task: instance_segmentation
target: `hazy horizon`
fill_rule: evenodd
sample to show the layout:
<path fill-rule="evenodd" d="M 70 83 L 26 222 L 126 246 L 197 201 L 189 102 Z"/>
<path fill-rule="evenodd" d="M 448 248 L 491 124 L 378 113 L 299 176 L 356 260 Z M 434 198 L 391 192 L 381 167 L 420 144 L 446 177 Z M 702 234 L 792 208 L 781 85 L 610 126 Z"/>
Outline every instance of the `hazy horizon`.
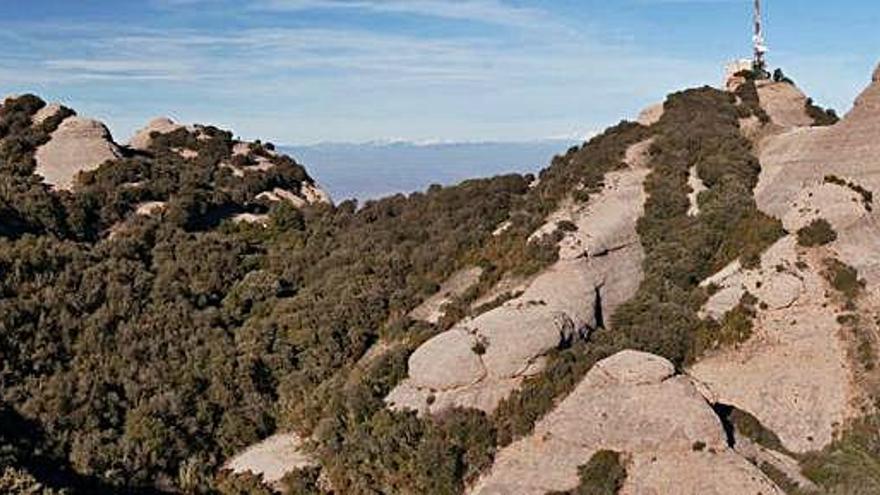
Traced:
<path fill-rule="evenodd" d="M 636 115 L 641 108 L 662 100 L 668 92 L 696 85 L 719 84 L 725 62 L 751 54 L 751 2 L 744 0 L 558 0 L 550 3 L 533 0 L 146 0 L 142 2 L 9 0 L 0 26 L 4 49 L 0 56 L 0 92 L 9 93 L 33 92 L 105 122 L 122 141 L 156 115 L 167 115 L 183 123 L 205 123 L 227 128 L 244 138 L 303 145 L 325 142 L 412 141 L 519 141 L 584 135 Z M 863 0 L 842 0 L 829 9 L 826 2 L 777 0 L 766 5 L 770 65 L 783 67 L 817 102 L 844 112 L 869 79 L 878 58 L 873 48 L 880 45 L 880 4 Z"/>
<path fill-rule="evenodd" d="M 348 199 L 356 199 L 360 202 L 401 193 L 406 194 L 423 190 L 433 184 L 450 185 L 469 179 L 487 177 L 510 173 L 535 173 L 548 166 L 554 155 L 564 153 L 569 146 L 579 144 L 580 140 L 535 140 L 522 142 L 477 142 L 418 144 L 403 142 L 381 143 L 325 143 L 307 146 L 278 146 L 279 150 L 289 154 L 306 167 L 312 177 L 338 202 Z"/>

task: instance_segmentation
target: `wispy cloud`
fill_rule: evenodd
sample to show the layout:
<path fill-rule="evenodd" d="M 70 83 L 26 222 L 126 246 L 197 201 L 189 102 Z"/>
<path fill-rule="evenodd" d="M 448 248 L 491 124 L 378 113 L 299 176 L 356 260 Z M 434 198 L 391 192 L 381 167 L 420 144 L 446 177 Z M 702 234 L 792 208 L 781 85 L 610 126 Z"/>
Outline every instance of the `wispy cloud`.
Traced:
<path fill-rule="evenodd" d="M 131 24 L 55 20 L 0 26 L 0 36 L 15 37 L 14 50 L 0 51 L 0 86 L 37 86 L 59 94 L 88 94 L 92 101 L 110 106 L 108 93 L 126 98 L 123 135 L 162 108 L 133 109 L 140 101 L 163 104 L 192 120 L 231 125 L 244 134 L 291 142 L 307 142 L 334 139 L 368 140 L 392 135 L 414 140 L 441 137 L 448 139 L 517 139 L 569 133 L 576 129 L 596 128 L 623 115 L 612 102 L 619 99 L 637 107 L 700 71 L 700 62 L 659 56 L 618 38 L 604 39 L 584 23 L 576 27 L 535 7 L 518 7 L 499 0 L 350 0 L 258 0 L 238 10 L 234 29 L 225 26 L 159 25 L 149 19 Z M 499 24 L 505 28 L 419 31 L 355 22 L 364 11 L 380 16 L 425 16 L 438 19 Z M 229 6 L 228 0 L 153 0 L 176 16 L 210 5 Z M 295 13 L 310 9 L 330 11 L 330 22 L 275 22 L 301 18 Z"/>
<path fill-rule="evenodd" d="M 404 14 L 438 18 L 464 20 L 485 23 L 505 24 L 516 26 L 530 26 L 538 24 L 546 20 L 546 13 L 539 9 L 513 6 L 498 0 L 260 0 L 255 4 L 254 9 L 278 11 L 294 11 L 324 9 L 343 9 L 382 13 Z"/>

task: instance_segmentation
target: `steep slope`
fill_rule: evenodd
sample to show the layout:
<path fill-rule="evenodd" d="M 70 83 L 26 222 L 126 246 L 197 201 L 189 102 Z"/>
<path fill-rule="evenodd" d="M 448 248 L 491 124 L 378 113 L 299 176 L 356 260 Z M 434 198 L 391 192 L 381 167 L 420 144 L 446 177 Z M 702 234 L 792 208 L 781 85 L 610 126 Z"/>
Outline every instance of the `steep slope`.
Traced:
<path fill-rule="evenodd" d="M 749 269 L 733 265 L 705 282 L 718 288 L 705 309 L 718 319 L 735 306 L 746 292 L 758 297 L 753 337 L 741 347 L 718 352 L 696 364 L 690 372 L 704 382 L 716 400 L 747 410 L 778 435 L 786 449 L 801 453 L 827 447 L 845 426 L 872 409 L 872 395 L 877 393 L 874 363 L 880 341 L 876 325 L 878 282 L 878 241 L 877 219 L 872 207 L 873 190 L 880 186 L 876 131 L 880 118 L 880 69 L 843 121 L 828 127 L 798 127 L 765 139 L 760 145 L 762 172 L 754 196 L 763 211 L 780 218 L 788 232 L 798 232 L 801 242 L 792 234 L 764 254 L 760 266 Z M 824 221 L 829 222 L 832 233 L 817 246 L 806 237 L 806 228 Z M 860 282 L 849 288 L 840 285 L 839 278 L 849 265 Z"/>
<path fill-rule="evenodd" d="M 644 200 L 643 183 L 647 173 L 640 155 L 646 144 L 634 144 L 627 151 L 627 169 L 608 173 L 601 190 L 590 196 L 588 203 L 579 205 L 571 200 L 565 201 L 561 209 L 551 215 L 548 223 L 532 235 L 533 240 L 553 233 L 563 222 L 570 226 L 559 242 L 559 261 L 535 277 L 522 288 L 522 294 L 487 312 L 464 320 L 450 330 L 429 340 L 412 355 L 409 362 L 410 378 L 398 386 L 387 399 L 393 406 L 435 412 L 454 407 L 473 407 L 489 413 L 526 377 L 542 371 L 546 353 L 605 325 L 603 314 L 611 315 L 616 307 L 633 295 L 641 279 L 640 267 L 643 255 L 635 229 Z"/>

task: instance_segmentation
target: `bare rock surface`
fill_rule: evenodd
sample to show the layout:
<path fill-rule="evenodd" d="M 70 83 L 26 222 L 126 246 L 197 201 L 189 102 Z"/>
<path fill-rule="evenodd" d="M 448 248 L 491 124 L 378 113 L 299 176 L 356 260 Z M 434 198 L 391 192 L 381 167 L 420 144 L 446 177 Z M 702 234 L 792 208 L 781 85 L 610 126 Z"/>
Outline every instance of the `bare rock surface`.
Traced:
<path fill-rule="evenodd" d="M 532 238 L 554 231 L 558 221 L 568 220 L 578 228 L 573 232 L 567 232 L 560 244 L 560 260 L 552 267 L 523 283 L 520 294 L 502 305 L 472 318 L 464 319 L 452 329 L 429 340 L 410 357 L 408 377 L 385 398 L 390 407 L 435 413 L 451 407 L 474 407 L 491 413 L 500 401 L 519 386 L 523 378 L 540 371 L 544 363 L 543 356 L 561 344 L 607 323 L 596 319 L 601 315 L 608 315 L 635 293 L 642 278 L 641 266 L 644 255 L 635 229 L 636 222 L 642 213 L 645 197 L 643 183 L 648 171 L 639 162 L 627 169 L 606 174 L 603 191 L 592 195 L 585 205 L 567 199 Z M 650 144 L 642 142 L 626 153 L 629 158 L 640 157 Z"/>
<path fill-rule="evenodd" d="M 675 376 L 672 364 L 660 357 L 634 351 L 623 351 L 595 365 L 572 393 L 544 418 L 537 423 L 533 434 L 506 447 L 497 454 L 494 465 L 469 491 L 475 495 L 506 494 L 543 495 L 548 492 L 574 489 L 578 484 L 578 466 L 585 464 L 597 451 L 605 449 L 622 453 L 627 460 L 628 477 L 621 494 L 778 494 L 782 493 L 752 465 L 729 448 L 720 420 L 687 377 Z"/>
<path fill-rule="evenodd" d="M 232 221 L 235 223 L 244 223 L 260 225 L 264 226 L 269 224 L 270 219 L 269 215 L 264 214 L 244 213 L 239 213 L 232 216 Z"/>
<path fill-rule="evenodd" d="M 149 122 L 145 127 L 138 131 L 130 140 L 129 147 L 139 150 L 148 150 L 152 143 L 152 134 L 155 132 L 161 134 L 167 134 L 185 127 L 176 123 L 167 117 L 157 117 Z"/>
<path fill-rule="evenodd" d="M 840 427 L 862 413 L 865 377 L 852 355 L 853 338 L 837 318 L 846 311 L 823 277 L 825 258 L 837 258 L 857 269 L 859 276 L 867 281 L 865 300 L 876 300 L 880 278 L 880 234 L 872 195 L 880 186 L 880 70 L 876 71 L 870 86 L 859 96 L 853 109 L 837 125 L 814 128 L 802 112 L 805 98 L 789 84 L 768 84 L 758 86 L 761 101 L 774 123 L 790 129 L 765 138 L 757 148 L 763 168 L 755 192 L 757 204 L 764 212 L 781 219 L 785 228 L 793 233 L 817 219 L 827 220 L 837 234 L 837 240 L 822 248 L 799 248 L 794 234 L 781 240 L 763 254 L 759 268 L 744 269 L 737 261 L 705 282 L 719 288 L 704 306 L 702 315 L 720 319 L 748 292 L 759 299 L 752 337 L 743 344 L 712 353 L 699 361 L 689 371 L 713 399 L 749 412 L 778 435 L 784 446 L 795 453 L 816 450 L 829 444 Z M 872 321 L 872 308 L 860 308 L 859 312 Z"/>
<path fill-rule="evenodd" d="M 687 214 L 691 216 L 697 216 L 700 212 L 698 200 L 700 193 L 707 190 L 707 188 L 699 176 L 695 166 L 689 170 L 688 185 L 691 190 L 688 194 L 688 198 L 690 205 Z"/>
<path fill-rule="evenodd" d="M 698 361 L 687 371 L 709 390 L 713 401 L 735 406 L 752 414 L 765 426 L 776 433 L 786 448 L 797 453 L 821 449 L 831 442 L 836 428 L 858 413 L 852 407 L 859 393 L 855 384 L 846 345 L 837 318 L 840 311 L 829 296 L 830 291 L 822 275 L 824 254 L 798 248 L 795 236 L 787 236 L 763 253 L 759 268 L 745 270 L 737 262 L 707 281 L 719 288 L 702 309 L 705 315 L 719 319 L 737 304 L 747 291 L 759 300 L 752 338 L 743 344 L 716 352 Z"/>
<path fill-rule="evenodd" d="M 645 197 L 642 185 L 648 172 L 640 162 L 630 169 L 609 173 L 606 177 L 604 189 L 585 205 L 577 205 L 569 199 L 533 237 L 552 232 L 559 221 L 568 220 L 577 225 L 577 231 L 568 233 L 560 243 L 560 262 L 523 284 L 519 295 L 497 308 L 459 323 L 455 328 L 428 341 L 411 356 L 409 377 L 388 396 L 387 402 L 394 407 L 413 409 L 423 412 L 437 412 L 450 407 L 475 407 L 491 412 L 504 397 L 517 388 L 524 377 L 539 371 L 543 364 L 542 356 L 562 342 L 579 336 L 589 329 L 605 323 L 596 321 L 596 305 L 602 305 L 602 314 L 611 314 L 616 307 L 634 294 L 641 280 L 642 251 L 634 225 L 641 215 Z M 634 161 L 643 155 L 650 143 L 642 142 L 626 153 Z M 444 363 L 432 367 L 427 363 Z M 461 369 L 453 371 L 448 369 L 457 366 Z"/>
<path fill-rule="evenodd" d="M 324 203 L 329 204 L 330 200 L 328 194 L 324 192 L 317 186 L 313 184 L 303 183 L 301 186 L 300 191 L 296 192 L 280 188 L 275 188 L 270 191 L 264 191 L 257 195 L 256 198 L 274 202 L 286 201 L 295 207 L 301 208 L 311 204 Z"/>
<path fill-rule="evenodd" d="M 805 491 L 809 493 L 820 493 L 818 487 L 810 480 L 803 475 L 798 461 L 791 456 L 769 449 L 758 444 L 746 437 L 741 435 L 736 438 L 735 449 L 739 454 L 748 459 L 752 460 L 754 464 L 759 466 L 766 464 L 772 466 Z"/>
<path fill-rule="evenodd" d="M 807 96 L 793 84 L 786 82 L 775 82 L 769 81 L 758 81 L 757 90 L 761 107 L 765 110 L 773 123 L 785 128 L 798 127 L 807 127 L 812 125 L 813 121 L 806 111 Z"/>
<path fill-rule="evenodd" d="M 121 156 L 121 152 L 113 140 L 108 129 L 99 121 L 76 116 L 72 116 L 64 120 L 52 134 L 50 141 L 39 147 L 35 153 L 36 173 L 44 178 L 45 182 L 59 189 L 71 189 L 77 174 L 83 171 L 94 170 L 106 161 L 115 159 Z"/>
<path fill-rule="evenodd" d="M 441 286 L 439 290 L 410 312 L 410 317 L 414 319 L 431 323 L 437 323 L 443 316 L 443 306 L 449 302 L 454 298 L 462 295 L 478 282 L 483 272 L 482 268 L 476 267 L 469 267 L 461 270 L 455 273 L 445 282 Z"/>
<path fill-rule="evenodd" d="M 439 391 L 464 387 L 476 383 L 486 376 L 487 371 L 478 354 L 472 350 L 477 343 L 477 338 L 471 333 L 458 327 L 449 331 L 442 333 L 431 339 L 413 353 L 409 360 L 409 368 L 412 384 L 419 388 L 428 388 Z"/>
<path fill-rule="evenodd" d="M 880 126 L 880 71 L 874 73 L 872 84 L 858 97 L 852 110 L 836 125 L 827 127 L 799 128 L 767 139 L 760 152 L 762 171 L 755 193 L 758 206 L 767 213 L 782 219 L 791 231 L 817 217 L 824 217 L 832 223 L 840 238 L 832 245 L 845 262 L 853 266 L 874 286 L 880 281 L 880 232 L 876 210 L 856 189 L 875 194 L 880 190 Z M 828 183 L 825 179 L 833 176 L 851 186 Z"/>
<path fill-rule="evenodd" d="M 332 204 L 332 199 L 329 193 L 317 184 L 315 183 L 304 183 L 301 188 L 300 194 L 302 195 L 308 204 L 317 204 L 321 203 L 328 204 Z"/>
<path fill-rule="evenodd" d="M 274 435 L 258 443 L 251 446 L 231 459 L 223 467 L 237 474 L 250 472 L 255 475 L 261 475 L 265 483 L 277 489 L 284 475 L 296 469 L 315 465 L 314 461 L 304 452 L 302 440 L 294 432 Z"/>

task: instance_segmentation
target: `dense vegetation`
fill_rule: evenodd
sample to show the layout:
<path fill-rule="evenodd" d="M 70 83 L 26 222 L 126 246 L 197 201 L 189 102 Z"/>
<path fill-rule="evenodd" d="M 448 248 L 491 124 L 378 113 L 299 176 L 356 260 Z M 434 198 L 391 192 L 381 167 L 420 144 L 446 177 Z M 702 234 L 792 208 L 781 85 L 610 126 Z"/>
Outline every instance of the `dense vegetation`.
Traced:
<path fill-rule="evenodd" d="M 210 491 L 219 463 L 238 449 L 284 426 L 306 431 L 317 426 L 330 382 L 350 368 L 381 335 L 417 335 L 403 316 L 454 270 L 476 258 L 491 265 L 484 241 L 529 189 L 530 177 L 507 176 L 368 203 L 361 208 L 349 201 L 336 207 L 320 205 L 300 211 L 281 203 L 266 204 L 256 197 L 259 191 L 275 187 L 295 188 L 309 177 L 293 160 L 275 157 L 272 172 L 248 172 L 237 178 L 221 163 L 231 157 L 233 142 L 228 132 L 202 127 L 199 139 L 187 130 L 156 138 L 149 153 L 128 156 L 82 176 L 76 193 L 52 192 L 33 174 L 33 150 L 48 137 L 31 138 L 30 117 L 44 104 L 36 98 L 26 97 L 2 105 L 3 149 L 2 173 L 4 202 L 13 214 L 3 216 L 0 243 L 0 386 L 2 403 L 24 427 L 2 422 L 4 445 L 27 441 L 39 442 L 1 465 L 27 470 L 58 486 L 99 485 L 129 493 L 134 487 Z M 267 211 L 271 217 L 267 228 L 222 221 L 237 211 Z M 507 263 L 528 264 L 531 257 L 554 259 L 548 245 L 538 243 L 511 256 Z M 131 216 L 135 204 L 150 200 L 166 201 L 165 213 L 153 216 Z M 171 148 L 187 148 L 198 153 L 197 158 L 185 159 Z M 450 419 L 448 438 L 453 443 L 458 419 Z M 52 476 L 41 474 L 48 465 L 57 466 Z"/>

